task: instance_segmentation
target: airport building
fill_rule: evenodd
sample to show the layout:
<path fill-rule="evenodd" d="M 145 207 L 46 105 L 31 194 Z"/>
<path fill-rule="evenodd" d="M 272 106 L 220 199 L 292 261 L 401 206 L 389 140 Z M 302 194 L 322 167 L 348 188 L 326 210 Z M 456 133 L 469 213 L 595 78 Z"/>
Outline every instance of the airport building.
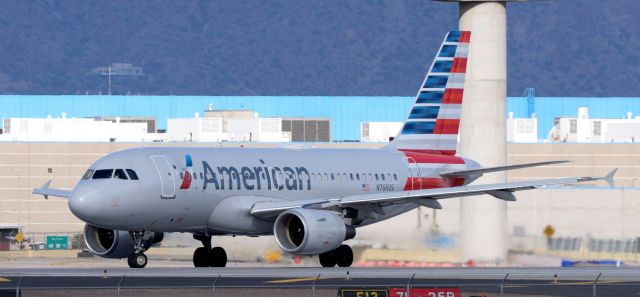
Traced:
<path fill-rule="evenodd" d="M 379 147 L 399 128 L 398 123 L 403 121 L 413 99 L 406 97 L 205 97 L 87 96 L 0 96 L 0 116 L 4 118 L 0 146 L 0 225 L 18 229 L 27 234 L 76 233 L 82 230 L 84 224 L 70 213 L 65 199 L 51 198 L 47 200 L 31 194 L 33 188 L 53 179 L 52 187 L 71 188 L 91 163 L 107 153 L 130 147 L 166 145 L 209 146 L 275 146 L 270 142 L 287 141 L 311 141 L 315 147 Z M 640 114 L 640 98 L 538 98 L 534 100 L 516 97 L 508 99 L 506 115 L 510 141 L 507 146 L 507 159 L 509 164 L 554 160 L 570 160 L 574 162 L 537 168 L 509 171 L 507 181 L 575 176 L 602 175 L 614 168 L 620 168 L 615 178 L 616 188 L 612 189 L 601 183 L 577 187 L 550 188 L 517 193 L 519 201 L 509 203 L 508 231 L 514 245 L 524 249 L 536 246 L 545 226 L 554 226 L 556 237 L 581 240 L 584 246 L 590 240 L 619 241 L 622 249 L 638 242 L 640 227 L 636 222 L 640 207 L 640 147 L 633 138 L 620 136 L 611 143 L 607 138 L 594 140 L 596 122 L 600 121 L 600 135 L 610 135 L 613 126 L 618 125 L 626 129 L 616 131 L 637 132 L 637 120 L 633 115 Z M 359 231 L 358 239 L 391 246 L 401 240 L 418 246 L 428 244 L 435 233 L 454 237 L 460 232 L 459 198 L 443 202 L 444 209 L 439 211 L 423 208 L 395 218 L 387 223 L 365 227 Z M 546 139 L 552 130 L 572 132 L 572 120 L 576 121 L 576 136 L 562 141 Z M 20 134 L 24 118 L 41 120 L 28 122 L 24 135 L 38 135 L 34 138 L 18 139 L 6 138 L 15 132 Z M 592 133 L 588 141 L 582 141 L 583 129 Z M 91 133 L 92 129 L 99 129 L 116 134 Z M 206 135 L 207 131 L 218 132 L 221 137 Z"/>

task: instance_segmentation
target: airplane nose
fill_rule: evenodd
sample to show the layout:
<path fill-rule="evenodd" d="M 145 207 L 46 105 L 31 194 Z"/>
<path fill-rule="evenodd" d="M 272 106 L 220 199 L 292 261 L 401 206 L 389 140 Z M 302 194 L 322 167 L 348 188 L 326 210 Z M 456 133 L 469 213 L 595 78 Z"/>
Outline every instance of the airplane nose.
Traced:
<path fill-rule="evenodd" d="M 93 191 L 89 189 L 84 188 L 80 188 L 72 193 L 68 203 L 71 211 L 75 216 L 86 222 L 88 222 L 96 219 L 96 217 L 100 212 L 101 202 L 100 195 L 97 191 Z"/>

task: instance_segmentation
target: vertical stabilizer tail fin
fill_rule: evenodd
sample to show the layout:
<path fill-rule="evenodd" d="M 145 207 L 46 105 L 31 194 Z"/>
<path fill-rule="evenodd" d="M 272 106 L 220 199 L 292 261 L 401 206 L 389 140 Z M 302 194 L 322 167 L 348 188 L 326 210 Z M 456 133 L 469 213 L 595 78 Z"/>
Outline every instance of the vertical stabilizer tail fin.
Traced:
<path fill-rule="evenodd" d="M 418 92 L 408 117 L 399 133 L 388 146 L 401 150 L 448 155 L 455 155 L 457 147 L 461 108 L 471 32 L 465 31 L 450 31 L 446 36 Z"/>

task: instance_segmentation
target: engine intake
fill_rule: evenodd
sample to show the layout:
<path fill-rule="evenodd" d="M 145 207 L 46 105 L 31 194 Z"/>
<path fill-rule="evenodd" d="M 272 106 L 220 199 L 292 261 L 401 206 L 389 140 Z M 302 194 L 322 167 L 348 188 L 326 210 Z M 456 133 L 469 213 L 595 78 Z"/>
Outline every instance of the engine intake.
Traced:
<path fill-rule="evenodd" d="M 93 254 L 106 258 L 126 258 L 134 251 L 135 242 L 128 231 L 106 229 L 87 224 L 86 224 L 83 232 L 85 242 L 88 248 Z M 145 251 L 154 244 L 163 241 L 163 233 L 153 233 L 151 237 L 147 240 L 143 241 L 143 247 Z"/>
<path fill-rule="evenodd" d="M 340 246 L 344 241 L 355 237 L 355 227 L 345 225 L 343 219 L 340 214 L 332 211 L 307 209 L 291 209 L 279 215 L 274 224 L 274 236 L 280 248 L 287 252 L 298 254 L 318 254 L 333 250 Z"/>

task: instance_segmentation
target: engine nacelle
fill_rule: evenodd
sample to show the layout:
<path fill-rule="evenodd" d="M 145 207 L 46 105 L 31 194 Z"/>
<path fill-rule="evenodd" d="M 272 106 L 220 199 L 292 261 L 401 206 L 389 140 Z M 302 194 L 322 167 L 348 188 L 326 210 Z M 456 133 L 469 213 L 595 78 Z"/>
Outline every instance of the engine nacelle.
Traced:
<path fill-rule="evenodd" d="M 274 235 L 278 244 L 284 251 L 296 254 L 318 254 L 330 251 L 340 246 L 344 241 L 355 237 L 355 227 L 345 225 L 345 224 L 340 214 L 332 211 L 308 209 L 291 209 L 279 215 L 276 220 L 274 226 Z"/>
<path fill-rule="evenodd" d="M 131 236 L 128 231 L 106 229 L 87 224 L 86 223 L 84 230 L 84 239 L 88 249 L 94 254 L 106 258 L 125 258 L 132 254 L 134 250 L 135 241 Z M 154 244 L 163 241 L 163 233 L 153 233 L 149 239 L 143 241 L 143 249 L 146 250 Z"/>

